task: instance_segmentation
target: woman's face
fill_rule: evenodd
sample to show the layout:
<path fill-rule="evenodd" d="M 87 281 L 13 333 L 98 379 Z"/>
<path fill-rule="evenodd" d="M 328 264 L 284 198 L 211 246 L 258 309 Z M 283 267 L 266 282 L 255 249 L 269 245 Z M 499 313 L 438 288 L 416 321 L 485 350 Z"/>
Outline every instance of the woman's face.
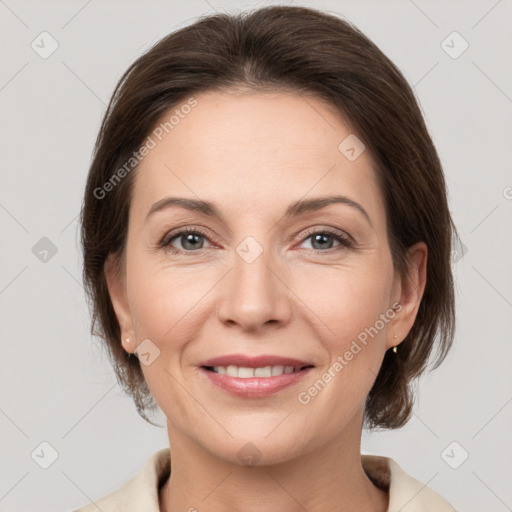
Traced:
<path fill-rule="evenodd" d="M 155 145 L 143 159 L 134 181 L 124 272 L 119 280 L 108 273 L 109 287 L 123 335 L 136 340 L 141 367 L 154 398 L 168 419 L 168 428 L 183 435 L 218 457 L 237 463 L 256 458 L 267 464 L 285 461 L 347 435 L 360 433 L 364 401 L 379 371 L 385 351 L 402 340 L 412 325 L 422 293 L 411 293 L 393 270 L 386 229 L 385 205 L 371 166 L 369 154 L 334 110 L 315 98 L 283 93 L 239 94 L 212 92 L 195 95 L 196 106 L 181 110 L 170 129 L 152 132 Z M 212 203 L 218 216 L 205 207 L 193 209 L 164 201 L 169 197 Z M 346 200 L 315 208 L 311 200 L 342 195 Z M 205 366 L 226 366 L 228 374 L 216 373 Z M 271 366 L 255 373 L 244 368 Z M 179 233 L 184 229 L 200 232 L 195 234 Z M 262 358 L 256 362 L 235 357 Z M 176 109 L 161 119 L 166 122 Z M 234 356 L 232 360 L 209 361 Z M 133 351 L 134 342 L 124 348 Z"/>

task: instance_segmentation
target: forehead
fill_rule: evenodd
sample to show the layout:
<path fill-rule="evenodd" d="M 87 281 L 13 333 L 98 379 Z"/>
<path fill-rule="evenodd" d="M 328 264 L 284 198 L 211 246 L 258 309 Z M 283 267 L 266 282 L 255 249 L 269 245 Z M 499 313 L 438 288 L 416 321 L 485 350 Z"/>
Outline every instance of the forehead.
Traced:
<path fill-rule="evenodd" d="M 211 91 L 194 96 L 195 104 L 193 108 L 181 108 L 177 105 L 168 111 L 155 126 L 151 136 L 155 145 L 143 159 L 137 171 L 131 209 L 144 216 L 153 203 L 169 195 L 206 199 L 232 209 L 234 214 L 255 208 L 286 207 L 290 202 L 304 197 L 338 193 L 346 195 L 361 203 L 374 217 L 382 214 L 384 206 L 377 185 L 369 154 L 365 150 L 355 160 L 347 158 L 345 151 L 348 141 L 353 144 L 355 134 L 334 107 L 314 97 L 290 93 L 240 93 Z M 185 99 L 181 106 L 190 104 Z"/>

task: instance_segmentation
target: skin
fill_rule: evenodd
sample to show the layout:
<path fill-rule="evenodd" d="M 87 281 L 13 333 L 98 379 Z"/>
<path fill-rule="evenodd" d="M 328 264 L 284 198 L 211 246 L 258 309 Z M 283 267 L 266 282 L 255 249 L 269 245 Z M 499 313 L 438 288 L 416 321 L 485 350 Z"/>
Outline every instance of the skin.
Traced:
<path fill-rule="evenodd" d="M 170 512 L 193 510 L 215 512 L 230 510 L 281 512 L 339 510 L 386 511 L 389 493 L 374 486 L 361 466 L 360 447 L 364 402 L 380 368 L 386 350 L 403 340 L 413 325 L 424 289 L 428 248 L 421 242 L 411 248 L 412 277 L 404 279 L 394 272 L 387 238 L 385 206 L 367 150 L 351 162 L 337 148 L 352 131 L 334 108 L 315 98 L 290 93 L 210 92 L 194 96 L 199 104 L 143 159 L 135 177 L 124 266 L 118 275 L 113 271 L 112 256 L 104 266 L 110 293 L 122 333 L 123 345 L 130 353 L 146 338 L 161 352 L 149 366 L 141 365 L 153 397 L 166 416 L 173 472 L 160 493 L 160 510 Z M 309 361 L 316 366 L 303 381 L 266 398 L 234 398 L 209 382 L 197 367 L 204 359 L 235 353 L 289 356 Z M 399 300 L 402 307 L 355 357 L 306 405 L 296 399 L 326 372 L 365 328 L 370 327 Z M 365 207 L 372 224 L 354 207 L 339 203 L 289 219 L 283 217 L 286 206 L 296 200 L 341 193 Z M 144 220 L 152 204 L 169 195 L 213 201 L 225 217 L 225 222 L 172 205 Z M 165 234 L 187 225 L 206 233 L 187 245 L 186 235 L 173 240 L 172 247 L 183 252 L 177 255 L 157 245 Z M 307 228 L 320 232 L 330 226 L 352 237 L 356 246 L 346 249 L 335 237 L 316 243 Z M 250 265 L 235 250 L 247 236 L 252 236 L 264 251 Z M 256 446 L 261 458 L 255 466 L 245 464 L 236 454 L 249 442 Z"/>

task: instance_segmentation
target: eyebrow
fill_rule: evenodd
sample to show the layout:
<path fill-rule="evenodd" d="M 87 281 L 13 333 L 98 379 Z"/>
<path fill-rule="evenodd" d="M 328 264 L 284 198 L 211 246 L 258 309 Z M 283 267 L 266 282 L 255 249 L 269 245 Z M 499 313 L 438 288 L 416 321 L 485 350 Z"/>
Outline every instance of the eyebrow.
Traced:
<path fill-rule="evenodd" d="M 285 218 L 295 217 L 308 212 L 319 210 L 333 204 L 345 204 L 358 210 L 365 218 L 369 224 L 373 227 L 370 217 L 366 210 L 360 204 L 346 196 L 340 195 L 319 197 L 305 200 L 299 200 L 290 204 L 287 208 L 284 215 Z M 171 197 L 166 197 L 153 204 L 146 217 L 146 221 L 155 213 L 171 206 L 177 206 L 200 213 L 207 216 L 218 218 L 225 223 L 225 218 L 214 203 L 207 201 L 187 198 Z"/>

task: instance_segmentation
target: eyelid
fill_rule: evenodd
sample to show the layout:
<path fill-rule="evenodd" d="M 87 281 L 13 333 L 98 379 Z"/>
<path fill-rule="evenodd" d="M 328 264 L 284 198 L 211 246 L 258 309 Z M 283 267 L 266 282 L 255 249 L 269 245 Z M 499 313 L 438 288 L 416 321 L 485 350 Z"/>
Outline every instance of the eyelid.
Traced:
<path fill-rule="evenodd" d="M 213 236 L 207 233 L 204 228 L 192 225 L 187 225 L 183 226 L 177 227 L 165 233 L 157 244 L 162 247 L 168 246 L 173 239 L 177 239 L 184 234 L 189 233 L 194 233 L 199 234 L 205 238 L 214 242 L 217 244 L 219 244 L 218 240 Z M 191 251 L 185 251 L 188 252 L 193 252 Z"/>
<path fill-rule="evenodd" d="M 338 246 L 329 248 L 325 250 L 320 250 L 312 248 L 303 249 L 309 253 L 329 255 L 341 250 L 354 250 L 357 244 L 353 238 L 347 233 L 337 228 L 329 227 L 321 227 L 317 226 L 317 227 L 310 228 L 301 234 L 299 242 L 296 245 L 302 244 L 316 234 L 326 234 L 339 242 Z"/>
<path fill-rule="evenodd" d="M 319 233 L 325 233 L 342 238 L 348 242 L 355 244 L 356 242 L 352 236 L 347 232 L 338 228 L 330 226 L 324 225 L 316 226 L 311 228 L 307 228 L 305 232 L 300 231 L 300 240 L 302 241 L 306 238 L 314 234 Z"/>

